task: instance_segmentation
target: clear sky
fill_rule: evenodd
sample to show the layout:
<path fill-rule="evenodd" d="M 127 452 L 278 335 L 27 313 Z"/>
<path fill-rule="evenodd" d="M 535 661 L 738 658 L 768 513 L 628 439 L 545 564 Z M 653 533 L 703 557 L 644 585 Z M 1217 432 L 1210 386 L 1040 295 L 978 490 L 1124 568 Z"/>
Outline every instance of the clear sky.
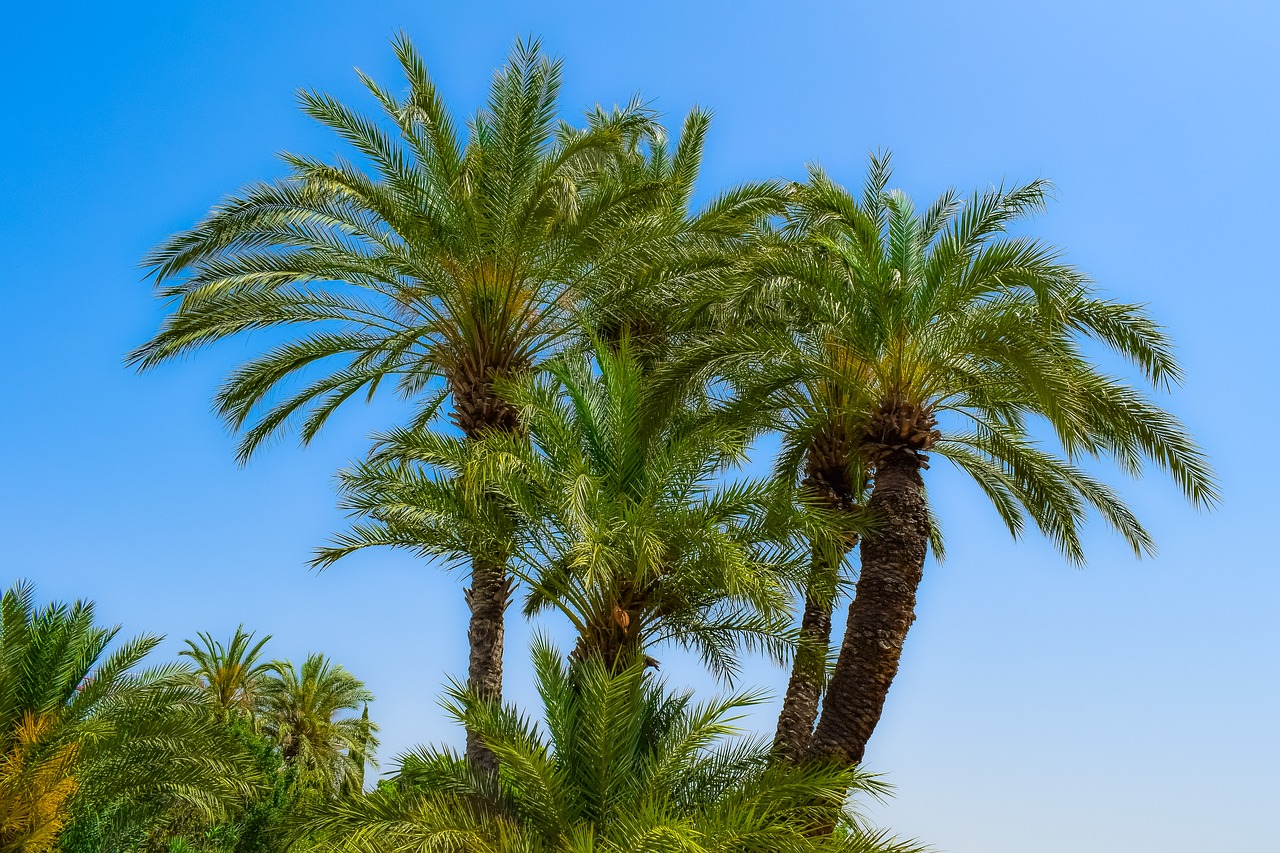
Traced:
<path fill-rule="evenodd" d="M 537 34 L 566 61 L 565 111 L 644 94 L 675 123 L 696 102 L 716 110 L 701 190 L 706 194 L 740 179 L 802 176 L 804 162 L 818 159 L 842 182 L 858 184 L 869 149 L 894 150 L 897 185 L 926 200 L 946 187 L 1051 177 L 1058 201 L 1031 226 L 1120 299 L 1145 302 L 1179 342 L 1188 382 L 1163 400 L 1199 437 L 1219 469 L 1226 501 L 1213 516 L 1189 511 L 1161 478 L 1121 485 L 1162 546 L 1157 559 L 1138 562 L 1100 526 L 1089 535 L 1090 566 L 1073 570 L 1035 537 L 1014 545 L 975 492 L 944 464 L 928 473 L 948 537 L 949 561 L 928 567 L 917 622 L 867 763 L 897 786 L 897 798 L 873 812 L 886 825 L 955 853 L 1272 850 L 1280 745 L 1277 729 L 1280 582 L 1268 537 L 1280 479 L 1268 432 L 1277 425 L 1275 201 L 1279 194 L 1280 7 L 1266 2 L 1048 2 L 639 3 L 226 2 L 11 5 L 0 40 L 5 86 L 0 204 L 3 487 L 0 491 L 0 581 L 33 577 L 43 598 L 96 598 L 103 620 L 167 634 L 166 655 L 199 629 L 226 636 L 238 623 L 276 635 L 268 649 L 284 658 L 324 650 L 370 683 L 387 759 L 416 741 L 460 740 L 433 701 L 446 676 L 465 674 L 465 614 L 459 580 L 396 553 L 368 554 L 317 576 L 304 567 L 311 550 L 341 525 L 331 473 L 363 450 L 366 434 L 401 417 L 395 400 L 344 413 L 311 449 L 282 442 L 241 470 L 208 402 L 219 376 L 258 348 L 240 340 L 139 378 L 121 365 L 124 353 L 152 333 L 162 315 L 136 264 L 147 249 L 246 181 L 280 174 L 279 149 L 331 156 L 340 146 L 295 110 L 293 91 L 312 86 L 365 106 L 352 66 L 396 86 L 389 38 L 402 27 L 415 39 L 456 112 L 471 113 L 516 35 Z M 527 629 L 511 620 L 507 694 L 528 700 Z M 661 653 L 674 682 L 715 689 L 690 663 Z M 782 692 L 784 673 L 758 661 L 747 678 Z M 771 732 L 774 705 L 749 720 Z"/>

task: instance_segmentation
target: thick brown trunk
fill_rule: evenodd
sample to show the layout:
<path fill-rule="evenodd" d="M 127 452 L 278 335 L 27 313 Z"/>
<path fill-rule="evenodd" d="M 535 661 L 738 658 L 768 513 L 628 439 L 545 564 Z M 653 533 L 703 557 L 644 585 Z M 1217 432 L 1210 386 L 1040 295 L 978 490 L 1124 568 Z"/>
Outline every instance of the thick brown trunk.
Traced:
<path fill-rule="evenodd" d="M 806 753 L 817 717 L 822 687 L 826 674 L 826 662 L 831 630 L 832 596 L 819 594 L 814 580 L 806 594 L 798 644 L 789 681 L 778 721 L 773 750 L 776 756 L 793 763 L 800 761 Z M 821 558 L 815 555 L 815 564 Z"/>
<path fill-rule="evenodd" d="M 468 635 L 470 649 L 468 675 L 469 688 L 479 697 L 489 702 L 500 703 L 502 695 L 504 628 L 504 615 L 509 599 L 510 585 L 503 562 L 475 558 L 472 565 L 471 588 L 464 592 L 471 612 Z M 468 728 L 466 754 L 471 766 L 484 773 L 493 774 L 497 772 L 497 759 L 474 731 Z"/>
<path fill-rule="evenodd" d="M 930 529 L 919 460 L 914 452 L 904 448 L 890 454 L 878 464 L 868 510 L 874 529 L 861 542 L 862 569 L 848 613 L 847 628 L 809 750 L 810 757 L 852 764 L 862 761 L 866 746 L 880 718 L 887 693 L 897 671 L 904 641 L 915 616 L 916 591 L 921 583 Z"/>

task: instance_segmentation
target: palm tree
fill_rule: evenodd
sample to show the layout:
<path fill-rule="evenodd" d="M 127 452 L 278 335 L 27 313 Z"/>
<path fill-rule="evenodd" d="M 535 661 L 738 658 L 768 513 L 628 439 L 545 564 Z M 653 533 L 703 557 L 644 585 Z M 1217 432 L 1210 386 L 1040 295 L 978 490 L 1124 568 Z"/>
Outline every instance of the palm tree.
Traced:
<path fill-rule="evenodd" d="M 1134 363 L 1148 382 L 1162 388 L 1181 378 L 1168 341 L 1139 307 L 1100 299 L 1084 276 L 1059 260 L 1059 251 L 1030 238 L 1007 236 L 1009 223 L 1044 206 L 1046 182 L 976 194 L 965 203 L 950 191 L 919 215 L 905 195 L 886 190 L 890 174 L 888 156 L 873 158 L 866 188 L 856 199 L 815 167 L 806 186 L 798 189 L 787 228 L 795 242 L 765 259 L 748 298 L 780 307 L 780 315 L 800 318 L 798 328 L 758 329 L 737 335 L 763 387 L 794 388 L 797 382 L 830 389 L 840 398 L 838 442 L 816 431 L 797 430 L 787 445 L 792 465 L 806 458 L 811 479 L 830 484 L 822 470 L 864 471 L 872 484 L 866 508 L 870 528 L 861 541 L 861 572 L 809 755 L 858 763 L 880 715 L 910 625 L 927 549 L 936 536 L 921 477 L 930 452 L 942 455 L 975 480 L 1016 537 L 1029 517 L 1073 562 L 1084 560 L 1077 531 L 1091 509 L 1122 534 L 1138 555 L 1154 549 L 1148 533 L 1112 491 L 1072 462 L 1079 456 L 1107 456 L 1135 475 L 1147 459 L 1168 472 L 1195 506 L 1212 505 L 1217 495 L 1206 460 L 1175 419 L 1119 380 L 1102 374 L 1081 351 L 1083 339 L 1109 348 Z M 1062 457 L 1044 449 L 1027 432 L 1029 419 L 1046 421 L 1063 447 Z"/>
<path fill-rule="evenodd" d="M 855 440 L 857 413 L 847 389 L 861 381 L 847 361 L 832 360 L 831 331 L 814 320 L 810 304 L 790 286 L 794 271 L 778 269 L 780 262 L 793 262 L 798 246 L 767 226 L 752 233 L 750 243 L 727 275 L 697 282 L 695 292 L 685 295 L 677 310 L 686 317 L 703 318 L 677 350 L 669 377 L 695 382 L 718 376 L 732 388 L 736 408 L 748 410 L 756 423 L 763 418 L 783 436 L 782 450 L 774 464 L 774 484 L 808 511 L 795 518 L 809 521 L 802 532 L 809 545 L 809 567 L 801 589 L 802 605 L 796 648 L 774 739 L 775 755 L 795 763 L 805 755 L 818 714 L 821 692 L 828 676 L 832 610 L 843 583 L 842 567 L 866 522 L 862 511 L 869 478 Z M 790 203 L 796 187 L 780 193 L 782 204 Z"/>
<path fill-rule="evenodd" d="M 583 283 L 584 310 L 579 313 L 580 349 L 612 348 L 622 336 L 628 337 L 632 353 L 648 368 L 662 363 L 692 330 L 705 328 L 713 315 L 690 307 L 690 300 L 703 292 L 715 292 L 740 273 L 744 263 L 756 251 L 770 219 L 785 212 L 788 190 L 778 181 L 747 182 L 732 187 L 699 206 L 694 205 L 695 186 L 700 172 L 711 117 L 707 111 L 695 107 L 685 118 L 678 139 L 670 146 L 664 134 L 650 141 L 646 151 L 612 161 L 608 178 L 619 187 L 656 187 L 648 205 L 629 219 L 625 228 L 631 242 L 625 263 L 602 268 Z M 696 375 L 683 370 L 667 380 L 696 380 Z"/>
<path fill-rule="evenodd" d="M 286 769 L 295 773 L 298 779 L 322 791 L 335 794 L 362 784 L 365 763 L 372 763 L 378 740 L 372 735 L 378 729 L 367 717 L 367 703 L 374 698 L 360 681 L 346 670 L 320 654 L 310 654 L 299 670 L 286 660 L 273 662 L 273 674 L 265 679 L 262 689 L 263 730 L 279 744 Z M 366 712 L 360 717 L 340 716 L 363 706 Z"/>
<path fill-rule="evenodd" d="M 500 758 L 498 778 L 480 774 L 448 749 L 421 749 L 404 757 L 395 784 L 359 799 L 335 804 L 306 825 L 323 850 L 362 851 L 456 850 L 461 851 L 709 851 L 898 851 L 919 850 L 867 830 L 854 811 L 844 812 L 847 832 L 839 842 L 810 837 L 809 830 L 820 809 L 812 803 L 844 802 L 846 790 L 879 796 L 884 785 L 853 768 L 771 766 L 766 742 L 737 738 L 736 715 L 761 699 L 752 693 L 696 705 L 689 694 L 671 694 L 648 675 L 642 660 L 612 671 L 600 659 L 567 664 L 557 651 L 540 640 L 533 651 L 545 730 L 511 707 L 501 708 L 458 686 L 450 691 L 445 706 L 453 718 L 482 734 Z"/>
<path fill-rule="evenodd" d="M 139 830 L 168 809 L 180 807 L 209 821 L 223 817 L 259 784 L 251 759 L 217 721 L 203 693 L 191 684 L 190 670 L 173 663 L 139 671 L 137 666 L 161 638 L 147 635 L 126 642 L 107 652 L 120 629 L 95 626 L 92 602 L 52 603 L 37 609 L 32 585 L 18 582 L 0 597 L 0 850 L 4 853 L 43 853 L 56 847 L 61 830 L 77 818 L 111 813 L 118 824 Z"/>
<path fill-rule="evenodd" d="M 545 365 L 544 379 L 507 391 L 528 429 L 530 442 L 493 440 L 477 447 L 422 431 L 405 430 L 388 435 L 374 459 L 343 476 L 347 505 L 368 518 L 318 555 L 321 566 L 361 548 L 386 545 L 454 555 L 482 543 L 514 553 L 513 570 L 527 585 L 526 616 L 551 608 L 566 616 L 580 637 L 575 656 L 601 658 L 610 669 L 625 668 L 667 639 L 696 651 L 718 673 L 731 676 L 740 665 L 735 652 L 745 644 L 781 655 L 788 651 L 786 614 L 794 568 L 774 534 L 789 521 L 768 503 L 773 494 L 766 482 L 717 483 L 719 473 L 743 458 L 753 432 L 723 420 L 711 402 L 699 395 L 659 402 L 648 392 L 652 384 L 647 357 L 636 354 L 627 335 L 597 348 L 593 367 L 584 357 L 566 356 Z M 501 496 L 508 510 L 486 516 L 475 492 Z"/>
<path fill-rule="evenodd" d="M 178 654 L 192 659 L 196 665 L 196 675 L 213 702 L 226 716 L 237 714 L 253 720 L 259 701 L 259 695 L 263 680 L 273 668 L 269 662 L 259 662 L 263 646 L 272 638 L 269 634 L 253 645 L 253 633 L 246 633 L 241 624 L 226 644 L 214 641 L 209 633 L 198 633 L 199 644 L 189 639 L 185 641 L 187 647 Z"/>
<path fill-rule="evenodd" d="M 607 179 L 608 164 L 619 157 L 633 157 L 638 143 L 656 132 L 651 113 L 637 102 L 615 111 L 593 110 L 580 130 L 555 120 L 562 64 L 542 56 L 538 42 L 519 43 L 491 85 L 488 103 L 460 132 L 417 52 L 403 35 L 393 43 L 409 85 L 403 100 L 361 75 L 385 114 L 383 123 L 361 116 L 323 93 L 302 92 L 302 109 L 353 146 L 373 170 L 372 176 L 344 160 L 328 163 L 302 155 L 284 155 L 291 172 L 284 180 L 253 185 L 219 205 L 197 226 L 162 243 L 147 259 L 161 296 L 174 307 L 156 336 L 129 356 L 143 370 L 249 330 L 293 325 L 300 334 L 234 371 L 217 392 L 217 408 L 230 425 L 244 432 L 238 455 L 245 461 L 269 438 L 293 426 L 307 443 L 344 401 L 388 384 L 416 402 L 416 423 L 429 423 L 445 399 L 451 401 L 453 422 L 469 440 L 491 431 L 520 432 L 518 413 L 496 390 L 503 380 L 522 375 L 563 340 L 588 278 L 627 268 L 649 238 L 622 227 L 655 197 L 655 187 Z M 510 590 L 503 553 L 470 552 L 469 683 L 497 701 L 501 694 L 503 618 Z M 473 737 L 468 750 L 473 760 L 493 768 L 491 758 Z M 302 390 L 282 391 L 299 378 Z"/>

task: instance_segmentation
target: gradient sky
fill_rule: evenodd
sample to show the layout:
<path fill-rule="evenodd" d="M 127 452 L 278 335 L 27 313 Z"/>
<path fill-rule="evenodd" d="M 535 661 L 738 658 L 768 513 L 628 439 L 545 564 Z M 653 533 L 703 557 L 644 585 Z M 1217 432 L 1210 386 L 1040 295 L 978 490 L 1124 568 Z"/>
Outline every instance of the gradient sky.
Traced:
<path fill-rule="evenodd" d="M 839 181 L 858 184 L 869 149 L 893 149 L 897 185 L 926 200 L 943 189 L 1051 177 L 1058 199 L 1030 230 L 1059 245 L 1115 298 L 1144 302 L 1179 342 L 1188 382 L 1162 400 L 1189 424 L 1218 467 L 1226 500 L 1211 516 L 1190 511 L 1161 477 L 1120 485 L 1160 541 L 1160 556 L 1139 562 L 1100 525 L 1089 531 L 1090 566 L 1076 571 L 1034 536 L 1013 544 L 975 490 L 944 464 L 928 473 L 950 548 L 946 564 L 928 566 L 917 623 L 866 764 L 897 786 L 896 798 L 871 810 L 879 822 L 953 853 L 1272 850 L 1280 747 L 1277 724 L 1280 581 L 1268 543 L 1280 473 L 1265 443 L 1277 420 L 1275 224 L 1280 8 L 1268 2 L 1159 2 L 669 3 L 312 2 L 12 4 L 1 40 L 6 88 L 0 204 L 3 384 L 0 581 L 34 578 L 41 598 L 95 598 L 102 620 L 166 634 L 165 656 L 200 629 L 226 636 L 239 623 L 275 636 L 268 648 L 282 658 L 324 650 L 370 684 L 387 760 L 417 741 L 461 740 L 433 701 L 447 675 L 465 675 L 465 615 L 459 581 L 398 553 L 369 553 L 318 576 L 304 568 L 311 550 L 341 525 L 331 473 L 362 451 L 366 434 L 403 414 L 394 399 L 343 413 L 309 450 L 285 441 L 238 469 L 231 438 L 210 412 L 210 396 L 222 372 L 258 350 L 253 341 L 234 341 L 140 378 L 122 366 L 122 355 L 153 332 L 162 314 L 136 264 L 146 250 L 246 181 L 280 174 L 280 149 L 330 156 L 341 147 L 295 109 L 294 90 L 313 86 L 367 107 L 353 65 L 396 87 L 390 37 L 403 27 L 417 43 L 456 112 L 471 113 L 516 35 L 537 34 L 566 61 L 565 113 L 643 93 L 674 123 L 696 102 L 716 111 L 701 188 L 704 196 L 739 179 L 802 176 L 804 162 L 819 159 Z M 508 696 L 528 702 L 527 628 L 516 622 L 508 635 Z M 673 682 L 717 690 L 688 660 L 660 653 Z M 754 661 L 746 678 L 781 693 L 784 673 Z M 747 721 L 771 732 L 774 704 Z"/>

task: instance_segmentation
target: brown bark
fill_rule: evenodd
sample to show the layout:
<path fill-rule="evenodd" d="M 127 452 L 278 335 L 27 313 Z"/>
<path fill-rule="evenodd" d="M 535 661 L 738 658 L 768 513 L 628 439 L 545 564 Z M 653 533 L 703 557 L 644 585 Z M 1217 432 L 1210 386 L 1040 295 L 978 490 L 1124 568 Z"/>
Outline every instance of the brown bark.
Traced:
<path fill-rule="evenodd" d="M 874 529 L 861 542 L 862 569 L 850 607 L 845 635 L 809 751 L 810 757 L 852 764 L 861 762 L 868 742 L 880 718 L 887 693 L 897 671 L 904 640 L 913 621 L 917 590 L 921 582 L 930 529 L 919 457 L 913 449 L 900 447 L 879 461 L 868 509 Z"/>
<path fill-rule="evenodd" d="M 832 603 L 830 596 L 815 595 L 814 580 L 806 594 L 798 645 L 778 722 L 773 748 L 775 755 L 792 763 L 800 761 L 806 753 L 817 717 L 822 687 L 826 674 L 826 657 L 830 642 Z"/>
<path fill-rule="evenodd" d="M 472 586 L 464 592 L 471 613 L 468 632 L 469 652 L 468 682 L 471 690 L 482 699 L 496 703 L 501 702 L 502 690 L 504 627 L 504 614 L 509 601 L 510 585 L 503 562 L 474 558 L 472 566 L 471 578 Z M 497 759 L 475 732 L 468 728 L 466 742 L 466 754 L 470 765 L 482 773 L 497 774 Z"/>
<path fill-rule="evenodd" d="M 811 570 L 805 589 L 805 601 L 798 644 L 774 739 L 774 755 L 793 763 L 799 762 L 806 753 L 813 733 L 826 676 L 827 656 L 830 644 L 832 612 L 841 562 L 857 541 L 850 537 L 835 560 L 816 544 L 813 548 Z M 841 422 L 833 421 L 815 435 L 806 459 L 806 476 L 801 485 L 811 495 L 824 502 L 832 512 L 854 512 L 861 487 L 855 484 L 851 469 L 852 445 L 848 429 Z"/>
<path fill-rule="evenodd" d="M 505 555 L 472 554 L 471 588 L 463 591 L 471 613 L 468 630 L 469 653 L 468 686 L 479 697 L 489 702 L 500 703 L 502 698 L 503 661 L 506 609 L 510 600 L 511 581 L 507 574 Z M 507 360 L 476 357 L 465 360 L 447 375 L 454 408 L 453 419 L 469 441 L 476 441 L 486 433 L 495 430 L 518 434 L 524 431 L 516 409 L 496 394 L 493 387 L 495 380 L 513 375 L 523 364 L 512 366 Z M 498 768 L 497 759 L 474 731 L 467 728 L 466 753 L 469 764 L 481 773 L 494 776 Z"/>

